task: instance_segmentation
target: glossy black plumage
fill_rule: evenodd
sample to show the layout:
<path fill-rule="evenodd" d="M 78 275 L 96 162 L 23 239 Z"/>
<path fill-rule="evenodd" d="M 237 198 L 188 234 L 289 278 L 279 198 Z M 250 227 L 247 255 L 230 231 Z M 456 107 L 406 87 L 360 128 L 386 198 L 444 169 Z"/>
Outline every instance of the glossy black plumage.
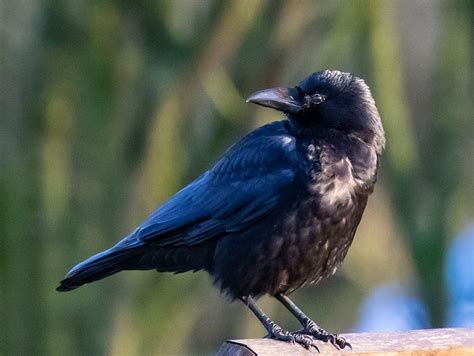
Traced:
<path fill-rule="evenodd" d="M 72 269 L 58 287 L 59 291 L 68 291 L 122 270 L 139 269 L 155 269 L 159 271 L 178 272 L 204 269 L 210 273 L 219 287 L 233 298 L 258 297 L 267 293 L 276 296 L 287 294 L 308 282 L 317 282 L 333 273 L 342 262 L 351 243 L 370 194 L 376 181 L 378 160 L 384 146 L 384 133 L 378 113 L 369 90 L 363 81 L 349 74 L 336 71 L 322 71 L 312 75 L 293 88 L 277 88 L 255 93 L 248 100 L 284 112 L 288 119 L 269 124 L 255 130 L 233 145 L 213 167 L 180 191 L 148 217 L 143 224 L 112 248 L 88 259 Z"/>

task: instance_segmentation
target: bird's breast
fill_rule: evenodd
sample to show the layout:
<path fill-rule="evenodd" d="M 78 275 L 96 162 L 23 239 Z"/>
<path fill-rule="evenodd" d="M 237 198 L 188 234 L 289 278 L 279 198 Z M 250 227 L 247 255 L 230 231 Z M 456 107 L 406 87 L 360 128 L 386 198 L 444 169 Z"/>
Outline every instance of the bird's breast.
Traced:
<path fill-rule="evenodd" d="M 282 220 L 281 231 L 286 233 L 282 237 L 283 243 L 280 250 L 282 275 L 286 276 L 281 285 L 282 290 L 290 291 L 308 282 L 315 283 L 333 274 L 344 259 L 351 244 L 365 205 L 364 199 L 359 200 L 344 190 L 336 193 L 328 203 L 323 201 L 328 197 L 311 196 L 297 203 L 294 209 Z M 333 189 L 338 189 L 336 184 Z"/>

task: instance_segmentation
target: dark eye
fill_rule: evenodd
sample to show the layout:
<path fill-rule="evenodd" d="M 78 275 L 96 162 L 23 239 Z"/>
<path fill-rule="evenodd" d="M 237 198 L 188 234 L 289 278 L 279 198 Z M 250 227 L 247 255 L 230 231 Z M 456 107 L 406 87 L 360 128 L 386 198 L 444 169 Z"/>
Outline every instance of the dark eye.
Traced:
<path fill-rule="evenodd" d="M 326 97 L 323 95 L 318 93 L 314 93 L 316 94 L 312 95 L 311 100 L 314 104 L 319 104 L 325 101 Z"/>

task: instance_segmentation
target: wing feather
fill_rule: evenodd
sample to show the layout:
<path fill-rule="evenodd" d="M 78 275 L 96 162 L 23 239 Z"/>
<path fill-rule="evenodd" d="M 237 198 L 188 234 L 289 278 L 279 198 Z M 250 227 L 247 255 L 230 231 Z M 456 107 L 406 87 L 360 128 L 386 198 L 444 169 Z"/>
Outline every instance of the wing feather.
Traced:
<path fill-rule="evenodd" d="M 192 246 L 217 237 L 221 237 L 228 233 L 241 231 L 248 228 L 272 211 L 278 203 L 281 196 L 281 192 L 293 182 L 296 173 L 292 163 L 296 153 L 295 138 L 289 134 L 283 121 L 279 121 L 256 130 L 231 147 L 213 167 L 180 191 L 148 217 L 142 225 L 126 239 L 118 243 L 123 246 L 138 246 L 149 244 L 160 246 Z"/>

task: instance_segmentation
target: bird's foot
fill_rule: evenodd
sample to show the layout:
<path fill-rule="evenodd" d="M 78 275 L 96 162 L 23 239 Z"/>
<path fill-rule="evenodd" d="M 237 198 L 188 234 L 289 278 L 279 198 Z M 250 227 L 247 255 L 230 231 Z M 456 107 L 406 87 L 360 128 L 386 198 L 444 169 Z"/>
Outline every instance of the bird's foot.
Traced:
<path fill-rule="evenodd" d="M 298 344 L 308 349 L 314 347 L 319 353 L 319 349 L 314 340 L 312 336 L 306 333 L 292 332 L 283 329 L 276 324 L 272 323 L 270 333 L 265 337 L 271 339 L 289 342 L 293 344 Z"/>
<path fill-rule="evenodd" d="M 310 320 L 307 323 L 304 329 L 295 332 L 296 334 L 305 335 L 309 335 L 320 341 L 332 343 L 331 344 L 335 347 L 340 350 L 344 349 L 346 346 L 352 350 L 351 344 L 343 337 L 337 334 L 332 334 L 319 327 L 317 324 Z"/>

